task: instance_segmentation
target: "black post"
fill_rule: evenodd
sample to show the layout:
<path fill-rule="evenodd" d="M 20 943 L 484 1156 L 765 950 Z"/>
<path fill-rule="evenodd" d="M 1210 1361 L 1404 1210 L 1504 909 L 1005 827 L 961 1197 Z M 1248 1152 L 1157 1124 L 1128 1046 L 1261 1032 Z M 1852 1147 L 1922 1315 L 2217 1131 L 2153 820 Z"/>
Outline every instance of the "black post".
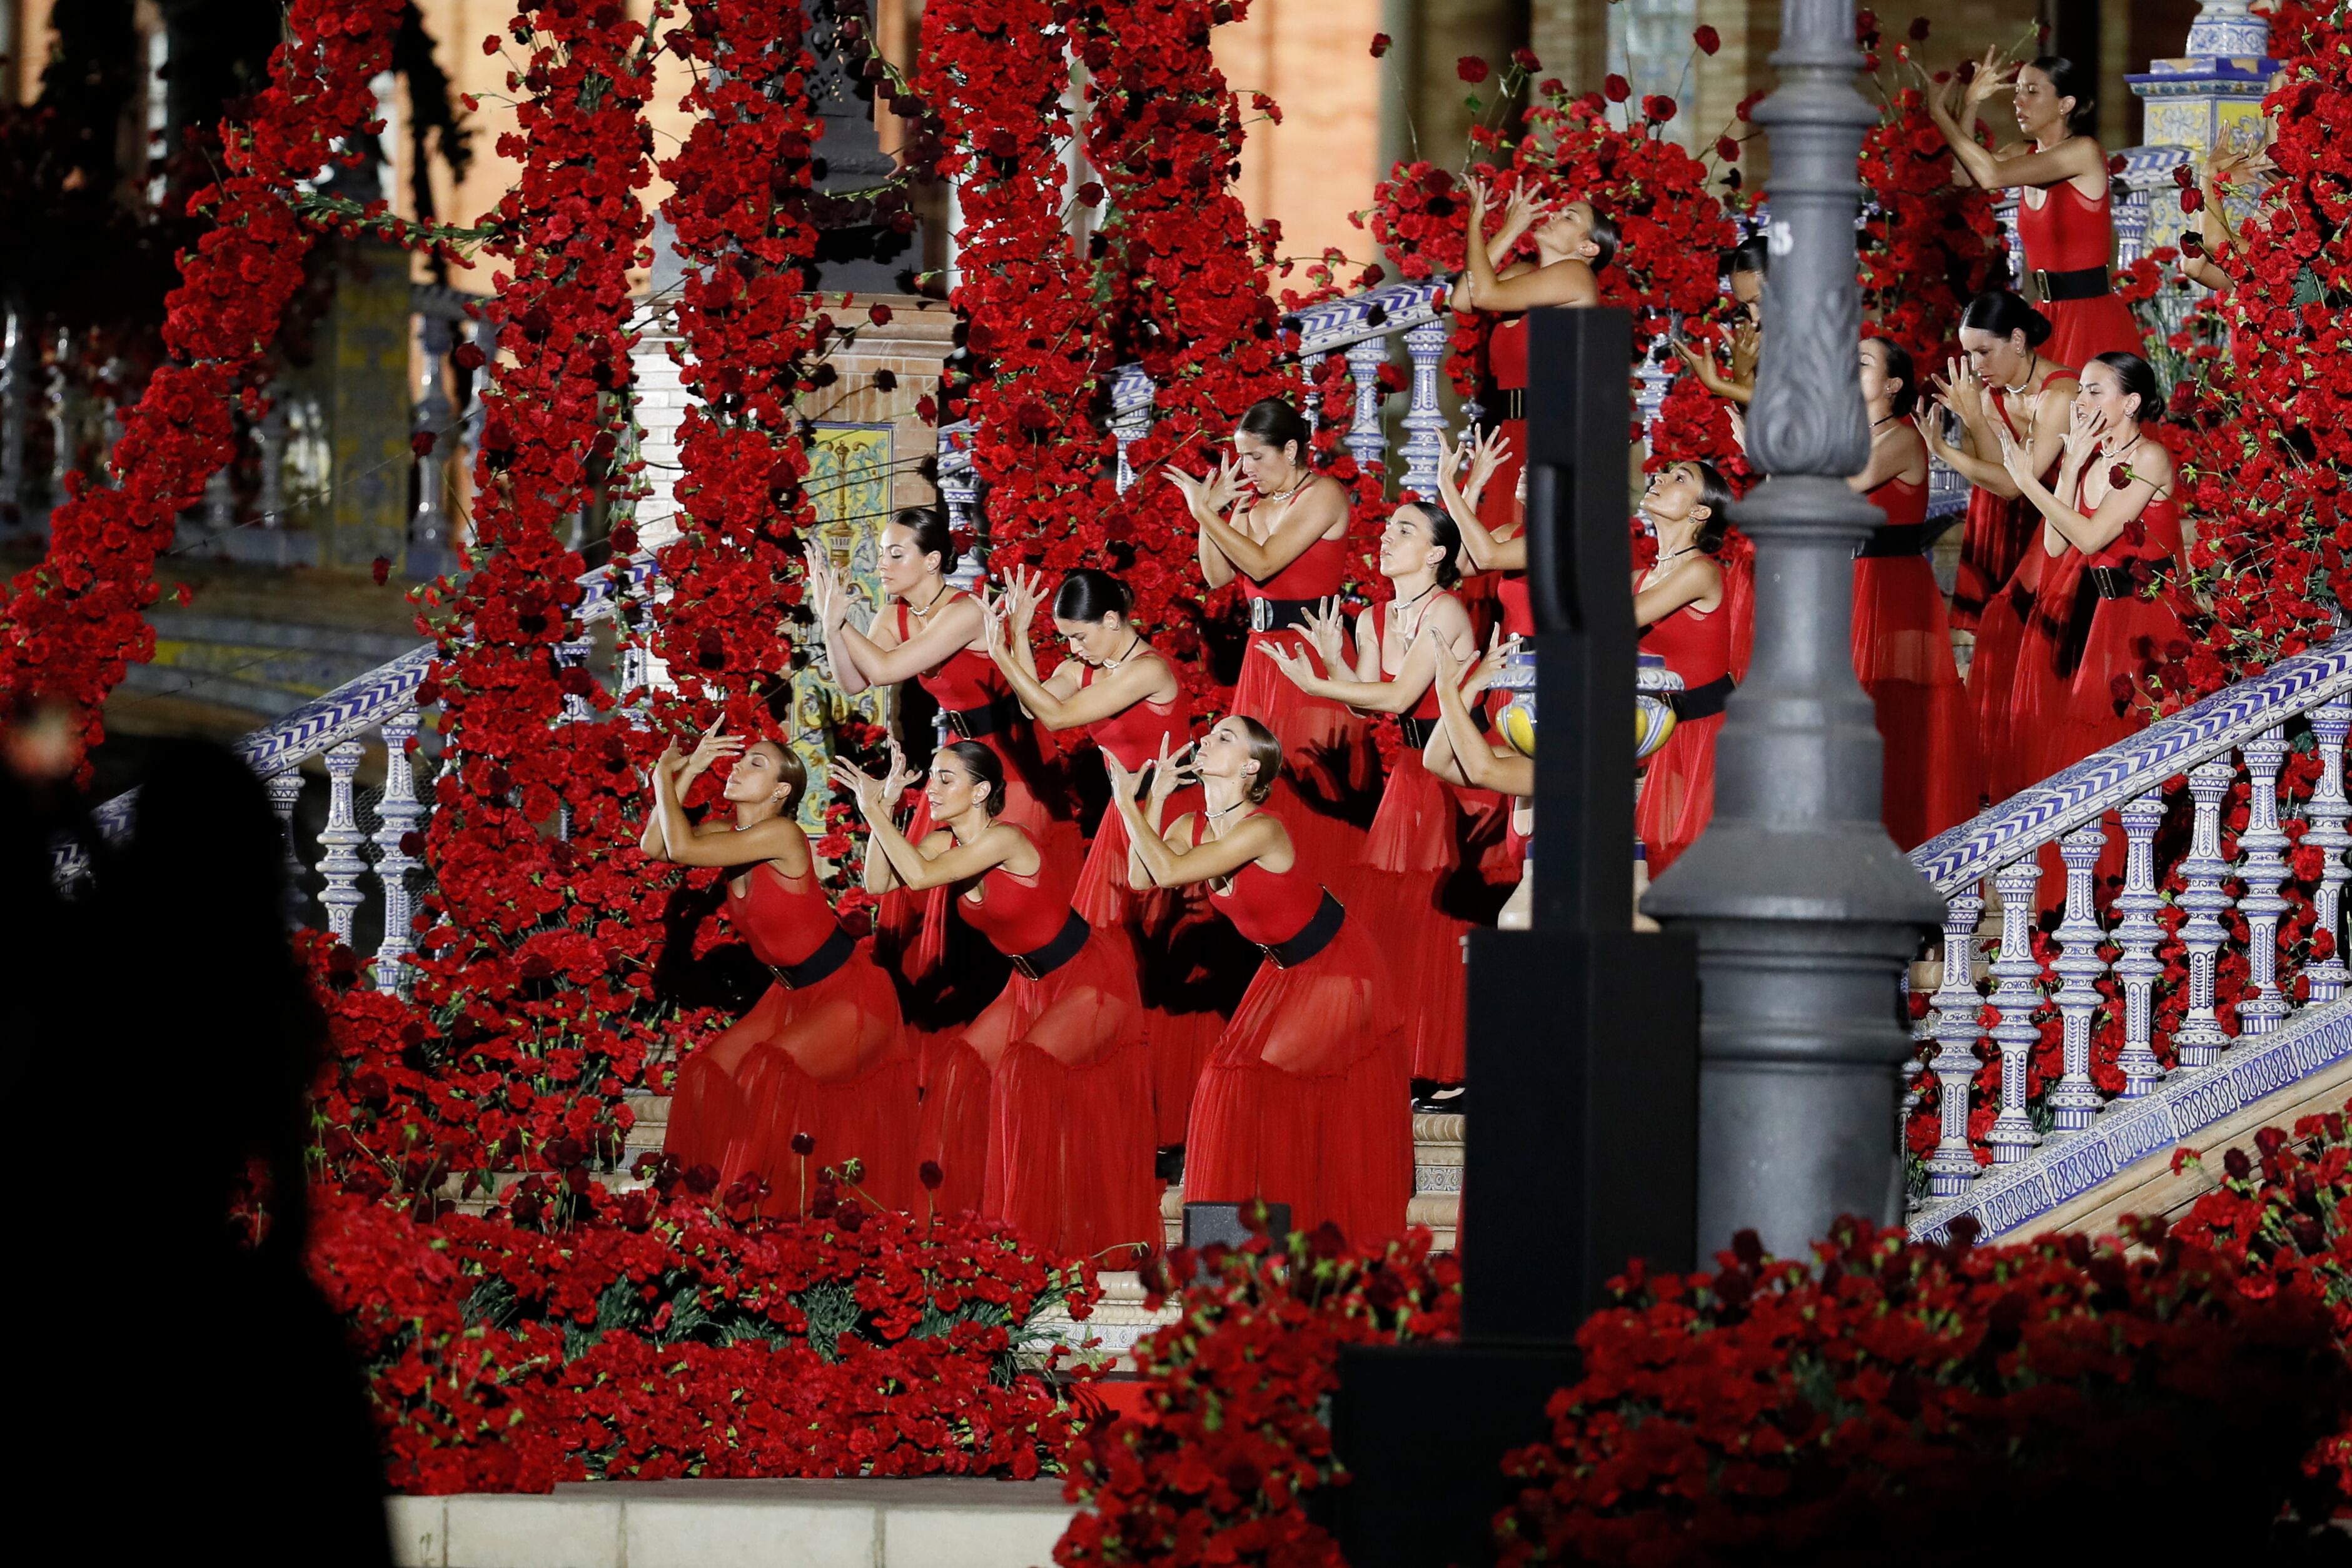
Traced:
<path fill-rule="evenodd" d="M 1695 947 L 1687 937 L 1632 930 L 1634 640 L 1630 588 L 1628 465 L 1630 320 L 1618 310 L 1547 309 L 1532 313 L 1529 350 L 1529 548 L 1540 729 L 1533 930 L 1472 933 L 1468 992 L 1469 1074 L 1479 1086 L 1477 1124 L 1467 1139 L 1464 1218 L 1465 1335 L 1460 1345 L 1356 1350 L 1345 1354 L 1333 1427 L 1339 1455 L 1355 1477 L 1337 1506 L 1338 1535 L 1351 1568 L 1469 1568 L 1491 1560 L 1490 1518 L 1512 1495 L 1499 1469 L 1506 1450 L 1543 1437 L 1549 1396 L 1578 1375 L 1572 1334 L 1633 1256 L 1662 1270 L 1688 1269 L 1696 1227 L 1697 1019 Z"/>

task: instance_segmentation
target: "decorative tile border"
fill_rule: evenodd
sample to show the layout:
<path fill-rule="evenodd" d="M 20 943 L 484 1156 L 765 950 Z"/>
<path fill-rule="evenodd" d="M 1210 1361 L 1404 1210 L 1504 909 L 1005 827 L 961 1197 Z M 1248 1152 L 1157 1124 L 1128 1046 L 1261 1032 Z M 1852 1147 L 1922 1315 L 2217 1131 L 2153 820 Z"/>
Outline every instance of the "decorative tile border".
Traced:
<path fill-rule="evenodd" d="M 2189 1139 L 2197 1132 L 2352 1054 L 2352 997 L 2304 1009 L 2270 1036 L 2239 1039 L 2213 1067 L 2176 1075 L 2147 1097 L 2114 1103 L 2089 1129 L 2072 1134 L 2049 1134 L 2033 1155 L 2011 1166 L 1986 1167 L 1965 1195 L 1918 1210 L 1908 1225 L 1915 1239 L 1940 1243 L 1948 1241 L 1951 1222 L 1964 1213 L 1977 1218 L 1988 1240 L 2024 1226 L 2143 1160 Z"/>
<path fill-rule="evenodd" d="M 2325 646 L 2282 662 L 2268 672 L 2221 691 L 2060 773 L 1912 852 L 1910 861 L 1941 894 L 1950 895 L 2150 789 L 2151 785 L 2235 748 L 2269 727 L 2352 688 L 2352 633 L 2343 633 Z"/>

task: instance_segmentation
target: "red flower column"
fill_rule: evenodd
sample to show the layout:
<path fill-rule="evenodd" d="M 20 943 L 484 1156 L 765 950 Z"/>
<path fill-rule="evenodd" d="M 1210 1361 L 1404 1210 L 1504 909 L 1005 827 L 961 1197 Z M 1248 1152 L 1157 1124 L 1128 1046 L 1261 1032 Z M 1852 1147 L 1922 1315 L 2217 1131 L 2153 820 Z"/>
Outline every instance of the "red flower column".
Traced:
<path fill-rule="evenodd" d="M 964 361 L 947 379 L 945 417 L 975 422 L 974 466 L 988 488 L 987 524 L 992 548 L 1024 560 L 1044 560 L 1055 544 L 1076 537 L 1114 496 L 1107 460 L 1111 444 L 1093 418 L 1105 340 L 1101 303 L 1094 298 L 1090 271 L 1062 225 L 1066 174 L 1061 148 L 1073 131 L 1062 100 L 1069 79 L 1057 8 L 1040 0 L 935 0 L 925 14 L 919 89 L 936 110 L 945 148 L 936 172 L 957 182 L 962 223 L 957 235 L 960 280 L 951 298 L 964 327 Z"/>
<path fill-rule="evenodd" d="M 236 409 L 258 413 L 257 391 L 284 309 L 301 283 L 313 233 L 289 210 L 288 195 L 336 157 L 335 142 L 373 121 L 373 78 L 386 66 L 402 8 L 400 0 L 296 0 L 288 16 L 289 40 L 271 55 L 270 79 L 249 124 L 223 126 L 224 177 L 191 197 L 191 211 L 213 210 L 216 225 L 179 258 L 183 284 L 168 297 L 163 339 L 173 359 L 155 371 L 125 423 L 110 465 L 116 484 L 94 486 L 79 472 L 67 476 L 68 501 L 53 514 L 47 559 L 15 580 L 0 620 L 0 694 L 44 693 L 68 702 L 79 714 L 85 747 L 103 738 L 99 707 L 131 664 L 151 658 L 155 640 L 141 612 L 156 599 L 153 561 L 171 540 L 178 514 L 198 501 L 206 479 L 233 456 Z"/>
<path fill-rule="evenodd" d="M 439 722 L 449 739 L 425 852 L 437 883 L 420 996 L 450 1014 L 467 1070 L 481 1073 L 481 1112 L 525 1113 L 530 1137 L 569 1134 L 594 1146 L 625 1124 L 614 1093 L 642 1065 L 663 891 L 633 843 L 640 767 L 659 738 L 610 716 L 612 698 L 559 650 L 576 636 L 583 556 L 564 543 L 571 516 L 593 500 L 596 465 L 614 455 L 631 375 L 630 267 L 643 263 L 649 221 L 637 193 L 650 182 L 653 138 L 643 113 L 653 89 L 652 44 L 645 26 L 560 1 L 516 15 L 507 34 L 529 54 L 509 82 L 520 97 L 518 127 L 499 149 L 520 166 L 495 213 L 499 361 L 486 402 L 469 577 L 432 591 L 453 610 L 419 703 L 443 703 Z M 580 699 L 593 711 L 566 723 L 567 698 Z"/>
<path fill-rule="evenodd" d="M 1117 325 L 1114 358 L 1139 362 L 1155 387 L 1151 427 L 1127 453 L 1138 478 L 1103 521 L 1098 538 L 1072 541 L 1059 565 L 1104 564 L 1122 571 L 1135 592 L 1137 622 L 1182 660 L 1196 691 L 1207 688 L 1195 624 L 1201 595 L 1192 521 L 1181 495 L 1160 475 L 1171 456 L 1196 472 L 1221 449 L 1242 410 L 1264 397 L 1298 395 L 1299 377 L 1281 358 L 1287 345 L 1278 309 L 1265 288 L 1279 231 L 1254 225 L 1231 186 L 1244 141 L 1241 107 L 1212 56 L 1213 26 L 1243 20 L 1247 6 L 1226 0 L 1099 0 L 1078 14 L 1079 52 L 1088 70 L 1087 152 L 1101 180 L 1108 211 L 1097 235 Z M 1278 120 L 1279 110 L 1259 94 L 1255 107 Z"/>

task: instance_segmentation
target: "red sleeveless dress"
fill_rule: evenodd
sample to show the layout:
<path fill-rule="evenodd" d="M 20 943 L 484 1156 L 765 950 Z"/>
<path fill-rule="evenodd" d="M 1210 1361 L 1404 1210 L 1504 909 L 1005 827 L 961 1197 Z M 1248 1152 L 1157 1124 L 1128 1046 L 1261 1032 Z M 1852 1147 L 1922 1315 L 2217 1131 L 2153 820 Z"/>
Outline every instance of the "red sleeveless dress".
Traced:
<path fill-rule="evenodd" d="M 1031 1243 L 1060 1257 L 1093 1257 L 1101 1267 L 1124 1268 L 1161 1243 L 1149 1058 L 1132 950 L 1118 929 L 1079 927 L 1084 940 L 1066 958 L 1032 976 L 1019 956 L 1038 954 L 1072 934 L 1069 885 L 1045 872 L 1023 878 L 999 866 L 956 894 L 955 911 L 1016 964 L 1001 995 L 964 1030 L 936 1038 L 922 1119 L 922 1151 L 942 1166 L 941 1207 L 971 1207 L 1012 1225 Z"/>
<path fill-rule="evenodd" d="M 2062 722 L 2056 726 L 2048 770 L 2053 773 L 2136 734 L 2147 724 L 2153 672 L 2167 662 L 2167 644 L 2186 641 L 2189 606 L 2179 592 L 2185 553 L 2177 500 L 2167 497 L 2152 498 L 2138 517 L 2086 562 L 2076 601 L 2086 609 Z"/>
<path fill-rule="evenodd" d="M 1980 485 L 1970 488 L 1948 620 L 1952 628 L 1979 633 L 1978 659 L 1983 657 L 1984 622 L 2000 592 L 2023 559 L 2039 528 L 2041 517 L 2029 502 L 2003 497 Z M 2005 390 L 1990 385 L 1985 389 L 1996 413 L 2020 440 L 2027 438 L 2007 409 Z M 1998 463 L 1997 453 L 1978 455 Z"/>
<path fill-rule="evenodd" d="M 1127 884 L 1129 836 L 1126 820 L 1114 804 L 1104 811 L 1071 904 L 1092 925 L 1125 929 L 1137 953 L 1152 1062 L 1152 1093 L 1158 1145 L 1182 1144 L 1193 1086 L 1224 1021 L 1222 1014 L 1195 993 L 1182 937 L 1211 917 L 1202 896 L 1189 889 L 1157 889 L 1139 894 Z M 1171 754 L 1191 739 L 1188 704 L 1181 698 L 1168 704 L 1140 702 L 1087 727 L 1091 737 L 1126 768 L 1138 773 L 1166 747 Z M 1187 784 L 1168 800 L 1162 821 L 1171 824 L 1202 805 L 1200 787 Z M 1086 665 L 1080 672 L 1081 687 L 1090 686 L 1097 670 Z"/>
<path fill-rule="evenodd" d="M 1725 720 L 1722 712 L 1702 716 L 1679 718 L 1664 747 L 1650 759 L 1636 805 L 1635 824 L 1653 878 L 1661 873 L 1706 830 L 1713 812 L 1715 742 Z M 1716 611 L 1701 613 L 1686 604 L 1640 632 L 1642 650 L 1663 656 L 1668 668 L 1684 679 L 1685 700 L 1731 678 L 1737 619 L 1730 571 L 1727 569 L 1722 600 Z"/>
<path fill-rule="evenodd" d="M 1514 520 L 1517 480 L 1527 463 L 1527 427 L 1523 405 L 1528 381 L 1528 319 L 1524 314 L 1499 320 L 1489 337 L 1487 352 L 1490 376 L 1506 406 L 1488 413 L 1501 415 L 1498 429 L 1510 444 L 1480 498 L 1479 520 L 1492 531 L 1509 526 Z"/>
<path fill-rule="evenodd" d="M 2038 189 L 2043 199 L 2038 208 L 2026 199 L 2032 191 L 2020 191 L 2018 223 L 2028 271 L 2054 274 L 2096 270 L 2109 277 L 2116 247 L 2112 214 L 2112 185 L 2096 200 L 2084 197 L 2070 180 Z M 2101 352 L 2122 351 L 2145 356 L 2146 343 L 2129 307 L 2110 287 L 2093 298 L 2040 301 L 2036 307 L 2053 321 L 2053 332 L 2041 347 L 2045 357 L 2078 368 Z"/>
<path fill-rule="evenodd" d="M 1402 1232 L 1413 1179 L 1406 1049 L 1397 1021 L 1391 964 L 1359 921 L 1343 915 L 1325 946 L 1286 967 L 1271 954 L 1261 963 L 1202 1078 L 1187 1136 L 1186 1201 L 1245 1201 L 1256 1197 L 1290 1205 L 1293 1228 L 1311 1229 L 1328 1219 L 1357 1243 L 1372 1243 Z M 1210 901 L 1251 942 L 1276 946 L 1296 941 L 1327 922 L 1324 885 L 1302 863 L 1277 874 L 1254 862 L 1236 872 Z M 1193 843 L 1201 842 L 1203 821 L 1197 814 L 1191 824 Z"/>
<path fill-rule="evenodd" d="M 1304 693 L 1258 650 L 1264 645 L 1308 653 L 1310 665 L 1319 665 L 1307 637 L 1286 620 L 1280 626 L 1250 632 L 1234 695 L 1233 712 L 1257 719 L 1273 732 L 1284 747 L 1284 775 L 1273 799 L 1318 865 L 1345 866 L 1360 852 L 1363 832 L 1346 814 L 1370 787 L 1377 768 L 1368 724 L 1341 705 Z M 1238 579 L 1245 601 L 1306 602 L 1339 594 L 1349 559 L 1346 539 L 1319 538 L 1265 584 L 1244 576 Z"/>
<path fill-rule="evenodd" d="M 1077 874 L 1084 846 L 1055 774 L 1044 758 L 1033 722 L 1022 713 L 1004 677 L 990 658 L 966 646 L 915 679 L 946 714 L 973 715 L 987 711 L 986 732 L 972 737 L 998 755 L 1005 775 L 1005 800 L 999 818 L 1023 828 L 1040 846 L 1056 874 L 1066 880 Z M 918 894 L 899 887 L 882 896 L 877 912 L 884 955 L 910 983 L 936 972 L 945 954 L 947 891 L 943 886 Z M 919 844 L 933 828 L 928 800 L 919 797 L 905 832 L 910 842 Z M 910 611 L 902 601 L 895 606 L 898 634 L 902 643 L 910 637 Z"/>
<path fill-rule="evenodd" d="M 747 1172 L 762 1176 L 772 1191 L 765 1209 L 773 1214 L 796 1213 L 821 1169 L 856 1157 L 864 1163 L 863 1189 L 881 1205 L 904 1209 L 919 1202 L 917 1063 L 889 978 L 872 957 L 870 940 L 849 945 L 813 873 L 789 880 L 765 861 L 751 869 L 746 894 L 727 895 L 727 916 L 761 962 L 783 970 L 836 965 L 820 977 L 794 986 L 781 975 L 743 1019 L 686 1059 L 678 1073 L 664 1148 L 688 1165 L 709 1164 L 728 1182 Z M 807 1160 L 791 1151 L 792 1139 L 803 1132 L 815 1140 Z"/>
<path fill-rule="evenodd" d="M 1433 684 L 1403 719 L 1404 741 L 1398 748 L 1360 862 L 1380 874 L 1360 879 L 1355 905 L 1386 959 L 1403 1015 L 1412 1077 L 1450 1084 L 1463 1081 L 1465 1062 L 1465 969 L 1461 942 L 1470 925 L 1445 913 L 1442 900 L 1447 880 L 1460 862 L 1461 825 L 1454 791 L 1424 766 L 1421 752 L 1431 727 L 1442 720 Z M 1387 602 L 1370 606 L 1376 663 L 1384 639 Z M 1388 683 L 1395 677 L 1383 667 L 1380 678 Z"/>
<path fill-rule="evenodd" d="M 1980 770 L 1976 757 L 1974 717 L 1955 664 L 1943 598 L 1924 550 L 1928 487 L 1897 477 L 1867 492 L 1887 518 L 1853 561 L 1852 652 L 1856 676 L 1871 696 L 1883 746 L 1882 821 L 1898 848 L 1907 851 L 1975 815 Z"/>

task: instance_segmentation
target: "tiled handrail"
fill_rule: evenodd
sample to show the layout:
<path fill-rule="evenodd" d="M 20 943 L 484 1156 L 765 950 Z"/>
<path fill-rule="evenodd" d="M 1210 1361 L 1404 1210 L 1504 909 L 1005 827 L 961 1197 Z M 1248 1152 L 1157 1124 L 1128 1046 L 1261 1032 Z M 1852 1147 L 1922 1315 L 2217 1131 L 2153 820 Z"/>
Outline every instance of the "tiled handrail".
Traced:
<path fill-rule="evenodd" d="M 1944 1235 L 1958 1213 L 1974 1213 L 1989 1236 L 2015 1228 L 2085 1191 L 2126 1166 L 2352 1052 L 2352 974 L 2341 950 L 2343 887 L 2352 877 L 2342 754 L 2352 726 L 2352 633 L 2215 695 L 2086 759 L 1912 852 L 1912 862 L 1948 900 L 1942 979 L 1916 1033 L 1922 1048 L 1903 1115 L 1918 1104 L 1923 1072 L 1938 1084 L 1940 1133 L 1914 1232 Z M 2339 946 L 2296 975 L 2280 939 L 2289 872 L 2280 786 L 2293 722 L 2307 723 L 2321 770 L 2311 798 L 2301 802 L 2304 844 L 2322 851 L 2316 922 Z M 2182 876 L 2180 939 L 2188 951 L 2188 1008 L 2177 1030 L 2159 1037 L 2153 1016 L 2167 875 Z M 1983 1168 L 1969 1135 L 1970 1092 L 1988 1038 L 2002 1061 L 2000 1101 Z M 2090 1050 L 2112 972 L 2122 1013 L 2121 1089 L 2111 1094 L 2092 1079 Z M 2032 942 L 2043 852 L 2055 846 L 2066 883 L 2053 959 L 2037 957 Z M 2249 984 L 2231 1035 L 2218 1014 L 2214 980 L 2222 950 L 2238 940 L 2225 915 L 2242 916 Z M 2154 856 L 2169 781 L 2186 774 L 2192 804 L 2190 848 L 2176 866 L 2159 867 Z M 2051 1008 L 2063 1023 L 2062 1075 L 2037 1107 L 2028 1103 L 2028 1065 Z M 2123 887 L 2103 916 L 2093 892 L 2112 812 L 2124 838 Z M 1999 900 L 2000 927 L 1987 995 L 1975 972 L 1989 877 Z M 2234 862 L 2222 856 L 2221 811 L 2243 773 L 2250 808 Z"/>

